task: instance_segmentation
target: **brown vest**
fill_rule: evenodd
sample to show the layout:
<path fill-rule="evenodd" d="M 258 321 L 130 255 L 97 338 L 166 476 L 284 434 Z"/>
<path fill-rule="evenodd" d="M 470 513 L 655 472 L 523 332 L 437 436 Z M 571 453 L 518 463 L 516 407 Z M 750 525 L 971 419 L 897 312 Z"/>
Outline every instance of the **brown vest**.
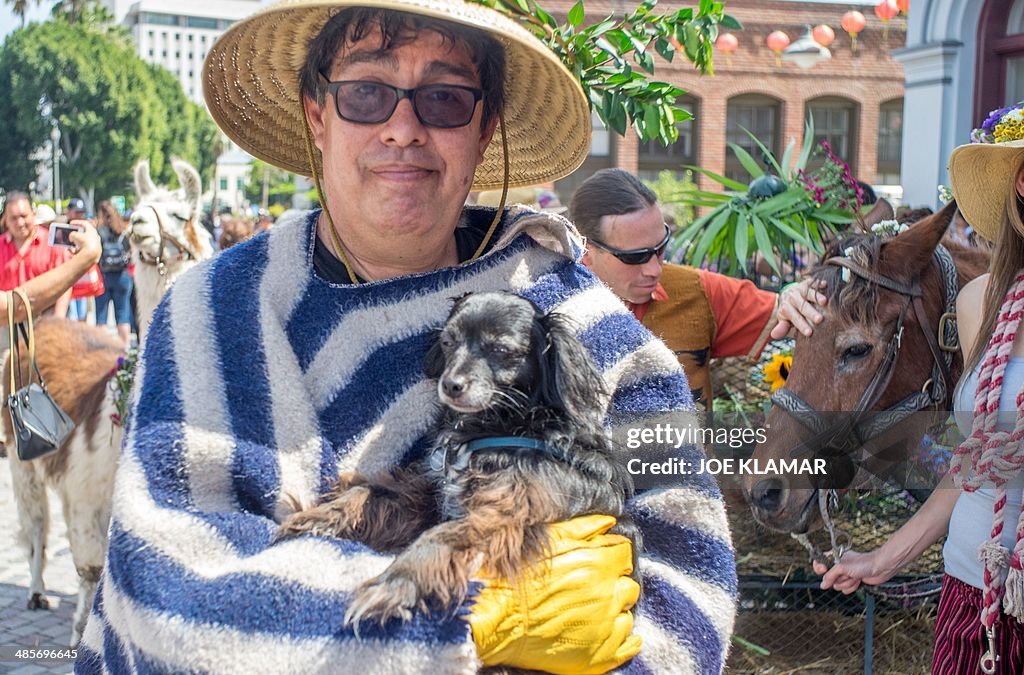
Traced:
<path fill-rule="evenodd" d="M 650 302 L 642 323 L 657 336 L 673 351 L 684 370 L 695 401 L 710 411 L 712 393 L 709 363 L 712 345 L 715 339 L 717 327 L 710 303 L 700 281 L 698 269 L 690 267 L 668 264 L 664 266 L 660 282 L 668 295 L 668 300 Z"/>

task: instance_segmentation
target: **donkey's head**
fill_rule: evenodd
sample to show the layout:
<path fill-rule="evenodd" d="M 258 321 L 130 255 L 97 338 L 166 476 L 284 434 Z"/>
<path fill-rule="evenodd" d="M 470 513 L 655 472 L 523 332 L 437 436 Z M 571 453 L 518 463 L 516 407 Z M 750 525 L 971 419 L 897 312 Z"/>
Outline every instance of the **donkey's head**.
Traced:
<path fill-rule="evenodd" d="M 823 309 L 824 319 L 809 337 L 798 335 L 793 352 L 793 365 L 784 389 L 816 413 L 812 423 L 775 404 L 767 419 L 767 439 L 755 449 L 754 455 L 764 467 L 768 460 L 827 459 L 828 476 L 813 476 L 784 473 L 744 477 L 743 487 L 757 521 L 772 529 L 803 534 L 819 525 L 817 487 L 854 488 L 890 471 L 909 456 L 928 424 L 923 415 L 916 415 L 875 437 L 867 447 L 845 446 L 846 452 L 837 454 L 836 446 L 857 437 L 847 430 L 832 439 L 828 434 L 855 419 L 854 412 L 867 402 L 867 410 L 883 410 L 924 388 L 931 374 L 933 358 L 924 331 L 935 334 L 945 302 L 944 280 L 931 258 L 955 211 L 955 203 L 919 222 L 888 241 L 869 234 L 855 234 L 830 245 L 823 259 L 844 258 L 861 270 L 866 270 L 898 287 L 919 288 L 929 325 L 921 328 L 909 297 L 838 265 L 822 263 L 812 271 L 813 278 L 824 282 L 828 305 Z M 875 376 L 887 367 L 885 361 L 891 344 L 898 344 L 891 376 Z M 880 390 L 879 396 L 864 396 L 869 389 Z M 903 328 L 899 338 L 897 326 L 902 314 Z"/>
<path fill-rule="evenodd" d="M 129 233 L 132 246 L 142 264 L 159 264 L 168 269 L 185 262 L 194 262 L 210 257 L 213 253 L 212 238 L 200 222 L 201 182 L 198 172 L 186 162 L 176 159 L 171 161 L 181 187 L 174 191 L 156 187 L 150 178 L 148 160 L 140 160 L 135 167 L 135 187 L 138 199 L 131 218 Z"/>

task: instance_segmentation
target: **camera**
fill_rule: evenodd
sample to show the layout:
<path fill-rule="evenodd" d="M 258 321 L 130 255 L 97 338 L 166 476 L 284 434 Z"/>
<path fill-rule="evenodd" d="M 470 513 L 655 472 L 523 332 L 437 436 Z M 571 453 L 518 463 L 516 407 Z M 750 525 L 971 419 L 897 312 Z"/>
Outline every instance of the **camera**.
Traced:
<path fill-rule="evenodd" d="M 75 247 L 76 245 L 70 238 L 71 233 L 83 230 L 82 226 L 76 226 L 53 222 L 49 228 L 49 242 L 50 246 Z"/>

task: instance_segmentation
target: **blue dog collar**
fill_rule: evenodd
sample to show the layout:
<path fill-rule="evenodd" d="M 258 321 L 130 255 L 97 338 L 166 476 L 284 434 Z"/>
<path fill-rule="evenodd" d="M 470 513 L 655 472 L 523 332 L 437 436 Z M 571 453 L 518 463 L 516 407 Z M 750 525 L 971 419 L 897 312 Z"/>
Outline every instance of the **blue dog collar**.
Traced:
<path fill-rule="evenodd" d="M 519 448 L 536 450 L 550 452 L 549 446 L 539 439 L 526 437 L 507 436 L 505 437 L 497 437 L 477 439 L 466 444 L 466 450 L 471 453 L 478 450 L 493 448 Z"/>

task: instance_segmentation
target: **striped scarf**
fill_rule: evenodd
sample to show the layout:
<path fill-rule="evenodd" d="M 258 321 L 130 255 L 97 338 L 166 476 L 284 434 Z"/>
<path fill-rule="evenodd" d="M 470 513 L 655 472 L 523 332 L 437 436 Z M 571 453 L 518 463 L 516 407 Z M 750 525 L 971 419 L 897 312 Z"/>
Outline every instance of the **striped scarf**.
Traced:
<path fill-rule="evenodd" d="M 992 527 L 989 539 L 979 548 L 979 557 L 984 566 L 984 588 L 981 621 L 986 630 L 992 630 L 1000 611 L 1000 603 L 1007 614 L 1024 622 L 1024 570 L 1021 565 L 1024 554 L 1024 512 L 1018 516 L 1014 548 L 1012 552 L 1001 544 L 1006 503 L 1006 483 L 1024 467 L 1024 389 L 1016 395 L 1017 418 L 1013 432 L 997 431 L 997 420 L 1005 373 L 1017 331 L 1024 313 L 1024 270 L 1017 275 L 1000 308 L 993 334 L 986 349 L 979 375 L 971 434 L 954 452 L 951 467 L 954 484 L 971 493 L 987 483 L 994 483 L 996 491 Z"/>

